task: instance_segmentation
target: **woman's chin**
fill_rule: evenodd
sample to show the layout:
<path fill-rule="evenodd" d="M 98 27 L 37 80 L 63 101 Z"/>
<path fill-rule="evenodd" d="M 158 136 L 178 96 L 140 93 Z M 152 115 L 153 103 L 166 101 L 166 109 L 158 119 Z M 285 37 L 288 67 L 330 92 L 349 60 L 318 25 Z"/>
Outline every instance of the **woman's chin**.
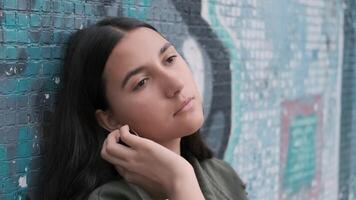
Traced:
<path fill-rule="evenodd" d="M 184 132 L 187 133 L 183 136 L 187 136 L 193 134 L 199 130 L 203 125 L 204 121 L 204 117 L 202 116 L 200 117 L 195 119 L 191 121 L 190 122 L 190 123 L 186 125 L 185 130 Z"/>

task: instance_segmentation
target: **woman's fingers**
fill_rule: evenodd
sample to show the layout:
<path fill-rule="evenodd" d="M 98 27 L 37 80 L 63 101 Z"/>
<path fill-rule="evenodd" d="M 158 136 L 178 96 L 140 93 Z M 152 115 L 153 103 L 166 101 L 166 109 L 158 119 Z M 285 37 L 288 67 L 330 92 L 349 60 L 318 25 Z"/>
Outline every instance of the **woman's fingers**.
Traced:
<path fill-rule="evenodd" d="M 125 166 L 127 165 L 127 162 L 114 156 L 113 156 L 106 151 L 107 150 L 103 148 L 101 152 L 101 157 L 105 160 L 114 165 L 118 165 Z"/>
<path fill-rule="evenodd" d="M 134 135 L 129 132 L 129 128 L 128 125 L 124 125 L 119 129 L 120 131 L 120 138 L 124 143 L 128 145 L 132 148 L 134 149 L 144 146 L 143 141 L 145 139 L 138 136 Z"/>
<path fill-rule="evenodd" d="M 131 157 L 133 153 L 133 150 L 128 147 L 125 146 L 117 143 L 117 142 L 120 138 L 120 134 L 119 130 L 114 130 L 116 131 L 111 132 L 105 140 L 103 144 L 102 151 L 102 156 L 106 156 L 103 158 L 114 160 L 122 160 L 124 161 Z M 112 158 L 109 157 L 114 157 Z"/>

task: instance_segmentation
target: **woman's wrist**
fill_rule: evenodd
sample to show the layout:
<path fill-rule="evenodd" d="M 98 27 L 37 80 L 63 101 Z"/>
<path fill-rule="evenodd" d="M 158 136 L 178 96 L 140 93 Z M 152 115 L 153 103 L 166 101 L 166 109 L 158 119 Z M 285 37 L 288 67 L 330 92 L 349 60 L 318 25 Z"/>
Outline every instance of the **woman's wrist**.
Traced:
<path fill-rule="evenodd" d="M 194 171 L 193 167 L 189 164 L 190 165 L 185 167 L 188 167 L 184 170 L 184 174 L 179 175 L 175 178 L 168 194 L 170 200 L 184 200 L 188 199 L 203 200 L 204 198 Z"/>

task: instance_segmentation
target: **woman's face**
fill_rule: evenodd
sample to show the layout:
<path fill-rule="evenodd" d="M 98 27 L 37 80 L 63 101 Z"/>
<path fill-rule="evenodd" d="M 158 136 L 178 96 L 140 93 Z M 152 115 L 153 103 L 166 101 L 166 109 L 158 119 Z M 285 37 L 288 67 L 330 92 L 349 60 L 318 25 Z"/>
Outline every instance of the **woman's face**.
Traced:
<path fill-rule="evenodd" d="M 203 124 L 202 98 L 198 90 L 192 74 L 187 64 L 172 45 L 158 33 L 148 28 L 138 28 L 127 33 L 115 47 L 111 53 L 106 63 L 103 75 L 106 87 L 106 96 L 110 106 L 110 110 L 106 111 L 110 113 L 112 124 L 122 125 L 127 124 L 141 136 L 151 139 L 157 142 L 164 142 L 191 134 L 198 130 Z"/>

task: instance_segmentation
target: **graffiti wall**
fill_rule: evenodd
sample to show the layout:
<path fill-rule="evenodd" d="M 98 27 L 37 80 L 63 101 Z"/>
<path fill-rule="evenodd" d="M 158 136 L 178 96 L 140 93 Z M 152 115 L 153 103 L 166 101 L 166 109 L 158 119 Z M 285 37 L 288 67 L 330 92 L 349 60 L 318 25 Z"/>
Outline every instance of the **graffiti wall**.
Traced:
<path fill-rule="evenodd" d="M 356 199 L 356 161 L 355 157 L 356 153 L 356 84 L 356 25 L 356 1 L 349 0 L 345 1 L 346 5 L 344 13 L 344 47 L 342 73 L 341 118 L 342 125 L 340 128 L 340 139 L 339 184 L 339 193 L 340 199 Z"/>
<path fill-rule="evenodd" d="M 139 18 L 152 24 L 173 43 L 189 64 L 204 98 L 205 123 L 202 129 L 203 138 L 212 149 L 216 156 L 229 162 L 245 182 L 250 200 L 294 200 L 317 199 L 321 200 L 356 199 L 356 81 L 356 42 L 356 3 L 352 0 L 339 1 L 335 0 L 293 0 L 289 1 L 275 0 L 260 1 L 254 0 L 114 0 L 97 1 L 93 0 L 0 0 L 0 200 L 19 199 L 36 199 L 37 180 L 41 173 L 40 165 L 44 131 L 43 127 L 49 123 L 57 89 L 61 82 L 59 75 L 63 54 L 69 34 L 107 16 L 127 16 Z"/>

